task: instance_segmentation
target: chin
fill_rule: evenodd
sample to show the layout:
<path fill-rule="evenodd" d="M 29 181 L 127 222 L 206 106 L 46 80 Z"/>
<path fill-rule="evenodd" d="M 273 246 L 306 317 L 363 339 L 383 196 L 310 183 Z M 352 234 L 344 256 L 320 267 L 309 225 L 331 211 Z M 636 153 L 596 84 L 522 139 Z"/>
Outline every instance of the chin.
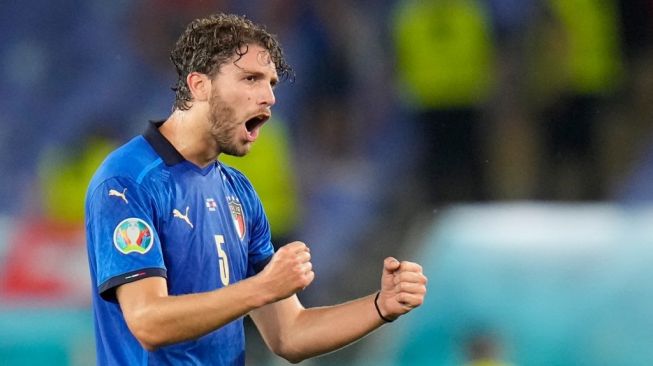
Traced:
<path fill-rule="evenodd" d="M 243 157 L 249 153 L 252 145 L 250 142 L 236 143 L 232 143 L 226 144 L 220 144 L 219 148 L 222 154 L 238 157 Z"/>
<path fill-rule="evenodd" d="M 249 146 L 238 149 L 231 149 L 223 150 L 223 153 L 227 155 L 238 157 L 242 157 L 248 154 L 250 150 Z"/>

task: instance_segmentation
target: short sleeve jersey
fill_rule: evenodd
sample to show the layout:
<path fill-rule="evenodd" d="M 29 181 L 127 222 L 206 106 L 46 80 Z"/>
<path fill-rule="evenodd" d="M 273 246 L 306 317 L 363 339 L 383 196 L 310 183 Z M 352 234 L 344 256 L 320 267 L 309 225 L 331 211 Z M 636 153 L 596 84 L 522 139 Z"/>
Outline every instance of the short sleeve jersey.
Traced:
<path fill-rule="evenodd" d="M 130 332 L 115 296 L 115 289 L 120 285 L 153 276 L 166 277 L 169 295 L 179 295 L 210 291 L 232 284 L 255 274 L 267 264 L 273 253 L 269 225 L 260 201 L 248 180 L 239 172 L 218 162 L 201 169 L 185 159 L 158 130 L 160 123 L 151 123 L 144 135 L 133 139 L 112 153 L 102 164 L 91 181 L 86 198 L 86 227 L 88 257 L 93 285 L 92 291 L 98 365 L 244 365 L 245 344 L 242 317 L 198 339 L 160 348 L 152 353 L 144 349 Z"/>

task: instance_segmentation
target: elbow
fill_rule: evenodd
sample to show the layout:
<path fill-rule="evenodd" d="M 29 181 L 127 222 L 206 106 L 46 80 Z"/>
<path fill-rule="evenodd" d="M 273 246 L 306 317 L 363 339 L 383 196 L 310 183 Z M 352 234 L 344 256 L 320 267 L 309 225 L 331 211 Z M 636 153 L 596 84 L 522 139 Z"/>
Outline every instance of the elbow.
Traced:
<path fill-rule="evenodd" d="M 153 352 L 158 350 L 160 346 L 149 343 L 147 343 L 138 339 L 139 343 L 141 346 L 142 347 L 149 352 Z"/>
<path fill-rule="evenodd" d="M 141 346 L 142 347 L 149 352 L 153 352 L 158 350 L 163 344 L 158 343 L 149 341 L 150 340 L 145 340 L 140 338 L 136 338 Z"/>
<path fill-rule="evenodd" d="M 143 348 L 148 351 L 152 352 L 167 344 L 166 339 L 163 337 L 164 333 L 159 330 L 146 318 L 146 314 L 135 314 L 131 317 L 126 318 L 128 327 L 132 334 Z"/>
<path fill-rule="evenodd" d="M 283 358 L 287 361 L 293 364 L 296 364 L 300 362 L 305 360 L 307 358 L 300 354 L 296 352 L 295 352 L 280 350 L 279 351 L 275 350 L 274 353 Z"/>
<path fill-rule="evenodd" d="M 286 360 L 292 364 L 296 364 L 304 360 L 304 358 L 285 358 Z"/>
<path fill-rule="evenodd" d="M 287 361 L 293 364 L 296 364 L 301 362 L 305 360 L 307 358 L 303 357 L 288 357 L 290 358 L 285 358 Z"/>
<path fill-rule="evenodd" d="M 144 349 L 150 352 L 154 352 L 166 344 L 164 340 L 159 336 L 155 333 L 141 328 L 130 329 L 132 333 L 136 339 Z"/>
<path fill-rule="evenodd" d="M 164 346 L 165 346 L 171 343 L 160 333 L 153 329 L 146 329 L 145 327 L 137 329 L 132 330 L 132 333 L 137 340 L 144 349 L 150 352 L 153 352 Z"/>
<path fill-rule="evenodd" d="M 278 356 L 293 364 L 296 364 L 308 358 L 308 357 L 298 350 L 297 347 L 292 346 L 292 341 L 291 343 L 288 339 L 284 339 L 269 345 L 272 352 Z"/>

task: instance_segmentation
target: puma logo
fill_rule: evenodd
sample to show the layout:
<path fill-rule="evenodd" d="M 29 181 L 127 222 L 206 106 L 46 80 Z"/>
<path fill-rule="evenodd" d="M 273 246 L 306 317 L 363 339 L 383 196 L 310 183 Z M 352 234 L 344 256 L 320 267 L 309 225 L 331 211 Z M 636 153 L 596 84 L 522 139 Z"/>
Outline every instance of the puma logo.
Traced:
<path fill-rule="evenodd" d="M 187 206 L 186 209 L 185 214 L 182 214 L 178 209 L 174 209 L 173 212 L 173 217 L 179 218 L 183 220 L 192 228 L 193 228 L 193 224 L 190 221 L 188 217 L 189 206 Z"/>
<path fill-rule="evenodd" d="M 125 194 L 127 189 L 126 187 L 122 192 L 120 192 L 114 189 L 110 189 L 108 194 L 110 195 L 108 196 L 115 196 L 121 198 L 124 202 L 128 204 L 128 201 Z"/>

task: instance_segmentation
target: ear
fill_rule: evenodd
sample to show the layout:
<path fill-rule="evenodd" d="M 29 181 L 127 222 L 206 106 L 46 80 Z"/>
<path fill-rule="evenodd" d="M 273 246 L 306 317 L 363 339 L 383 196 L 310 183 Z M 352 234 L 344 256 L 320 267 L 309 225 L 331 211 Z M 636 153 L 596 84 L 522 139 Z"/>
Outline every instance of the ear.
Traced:
<path fill-rule="evenodd" d="M 201 102 L 206 101 L 210 98 L 211 83 L 209 77 L 205 74 L 197 72 L 192 72 L 188 74 L 186 81 L 194 101 Z"/>

